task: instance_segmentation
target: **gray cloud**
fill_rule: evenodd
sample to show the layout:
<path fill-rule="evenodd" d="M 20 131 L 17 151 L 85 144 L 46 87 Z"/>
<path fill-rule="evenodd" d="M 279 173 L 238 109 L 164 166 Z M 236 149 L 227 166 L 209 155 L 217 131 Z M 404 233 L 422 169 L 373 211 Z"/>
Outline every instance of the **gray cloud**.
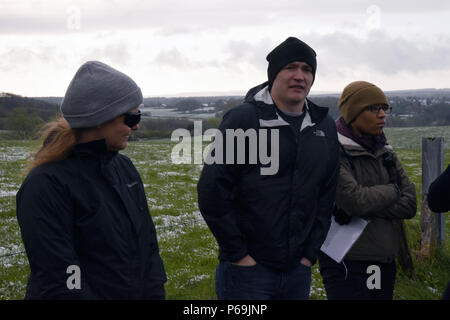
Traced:
<path fill-rule="evenodd" d="M 206 61 L 204 60 L 199 60 L 190 57 L 186 55 L 181 52 L 176 48 L 169 49 L 161 49 L 157 55 L 151 62 L 151 64 L 155 64 L 161 66 L 165 66 L 170 67 L 175 69 L 186 70 L 191 70 L 204 68 L 209 67 L 219 67 L 220 65 L 214 58 Z"/>
<path fill-rule="evenodd" d="M 192 61 L 186 56 L 180 53 L 179 49 L 173 48 L 171 49 L 162 49 L 152 62 L 159 65 L 160 65 L 183 69 L 191 69 L 196 67 L 196 63 Z"/>
<path fill-rule="evenodd" d="M 438 43 L 433 43 L 425 38 L 420 41 L 410 40 L 400 37 L 392 37 L 381 31 L 371 31 L 366 38 L 359 38 L 350 34 L 339 32 L 324 35 L 308 34 L 304 38 L 317 51 L 318 69 L 323 76 L 332 75 L 338 75 L 351 69 L 369 68 L 375 72 L 389 76 L 404 72 L 414 73 L 437 70 L 450 69 L 450 36 L 441 36 Z M 279 43 L 274 43 L 268 37 L 255 43 L 247 41 L 229 41 L 224 47 L 226 58 L 220 62 L 215 60 L 205 61 L 195 61 L 176 49 L 161 50 L 154 62 L 178 68 L 189 69 L 207 67 L 221 67 L 234 68 L 238 71 L 239 65 L 247 64 L 263 70 L 267 68 L 266 54 Z"/>
<path fill-rule="evenodd" d="M 310 44 L 318 52 L 318 71 L 323 78 L 337 79 L 349 76 L 349 69 L 358 73 L 371 72 L 394 79 L 404 79 L 399 73 L 407 72 L 413 78 L 422 71 L 432 71 L 450 70 L 450 33 L 445 27 L 439 28 L 438 19 L 450 11 L 450 1 L 379 1 L 367 0 L 327 1 L 257 0 L 253 1 L 231 0 L 148 1 L 132 0 L 128 2 L 118 1 L 34 1 L 0 0 L 0 40 L 5 39 L 0 49 L 0 71 L 15 76 L 42 65 L 55 70 L 65 70 L 78 60 L 102 60 L 120 67 L 124 65 L 163 66 L 169 68 L 168 72 L 196 72 L 200 74 L 217 75 L 224 83 L 235 76 L 241 79 L 251 79 L 256 69 L 265 72 L 267 65 L 265 58 L 270 50 L 290 35 L 295 35 Z M 381 29 L 369 32 L 366 10 L 372 5 L 378 6 L 381 11 Z M 77 13 L 71 7 L 80 8 L 80 29 L 70 29 L 67 24 L 71 14 Z"/>
<path fill-rule="evenodd" d="M 263 70 L 267 68 L 267 62 L 265 58 L 268 53 L 275 46 L 272 41 L 268 38 L 264 38 L 256 43 L 251 43 L 246 41 L 242 41 L 233 40 L 228 42 L 226 48 L 227 58 L 224 62 L 228 65 L 230 65 L 242 63 L 251 65 L 259 69 L 263 69 Z"/>
<path fill-rule="evenodd" d="M 361 39 L 351 35 L 343 33 L 336 33 L 314 37 L 312 42 L 317 49 L 319 70 L 323 75 L 334 74 L 338 73 L 347 68 L 358 68 L 362 66 L 366 66 L 377 72 L 388 75 L 391 75 L 406 71 L 412 73 L 428 70 L 438 70 L 450 68 L 450 37 L 446 37 L 445 41 L 436 44 L 426 39 L 421 39 L 421 41 L 409 40 L 399 37 L 391 37 L 383 32 L 374 32 L 369 33 L 368 39 Z"/>
<path fill-rule="evenodd" d="M 70 58 L 67 53 L 60 50 L 57 46 L 43 45 L 39 45 L 35 44 L 31 46 L 24 44 L 11 48 L 0 53 L 0 71 L 19 74 L 29 71 L 29 67 L 48 65 L 50 75 L 53 70 L 63 70 L 68 67 Z M 124 66 L 128 65 L 132 57 L 130 50 L 125 43 L 120 42 L 94 46 L 79 57 L 78 65 L 90 60 L 99 60 L 116 65 L 120 65 Z"/>
<path fill-rule="evenodd" d="M 61 67 L 65 65 L 67 61 L 64 55 L 57 51 L 57 48 L 53 46 L 44 46 L 37 48 L 30 49 L 29 47 L 22 46 L 18 46 L 5 51 L 0 54 L 0 69 L 4 72 L 20 73 L 28 69 L 30 65 L 47 65 L 53 68 L 55 65 Z"/>
<path fill-rule="evenodd" d="M 91 60 L 95 60 L 106 61 L 115 65 L 117 64 L 122 65 L 127 65 L 131 59 L 132 56 L 128 47 L 125 43 L 111 43 L 106 45 L 93 48 L 87 53 L 81 59 L 80 63 Z"/>
<path fill-rule="evenodd" d="M 310 34 L 304 34 L 302 38 L 317 51 L 318 71 L 322 76 L 348 76 L 349 69 L 356 71 L 366 69 L 388 76 L 394 76 L 402 72 L 414 74 L 425 71 L 450 70 L 450 36 L 441 36 L 437 44 L 428 39 L 421 39 L 421 41 L 410 40 L 400 37 L 392 37 L 381 31 L 371 31 L 366 38 L 359 38 L 348 33 L 338 32 L 324 35 Z M 275 43 L 269 39 L 265 39 L 255 43 L 244 41 L 230 41 L 225 48 L 227 57 L 222 63 L 230 66 L 241 64 L 248 64 L 265 71 L 267 67 L 266 56 L 282 39 Z"/>
<path fill-rule="evenodd" d="M 378 31 L 372 31 L 364 38 L 359 38 L 348 33 L 338 32 L 323 35 L 313 34 L 305 34 L 300 37 L 312 46 L 318 54 L 318 72 L 324 77 L 344 74 L 353 69 L 356 70 L 366 68 L 387 76 L 405 72 L 415 74 L 424 71 L 450 70 L 450 36 L 443 35 L 433 40 L 427 39 L 411 40 L 400 37 L 393 37 L 384 32 Z M 224 43 L 222 47 L 221 58 L 214 55 L 204 59 L 175 47 L 161 48 L 155 58 L 151 58 L 150 64 L 169 67 L 178 70 L 188 71 L 209 68 L 225 69 L 234 72 L 247 72 L 242 69 L 249 65 L 259 70 L 266 70 L 267 64 L 265 58 L 269 51 L 281 42 L 284 38 L 275 42 L 268 37 L 257 41 L 232 40 Z M 24 66 L 36 64 L 51 64 L 55 66 L 64 66 L 67 62 L 67 54 L 55 45 L 40 45 L 26 43 L 2 51 L 0 55 L 0 70 L 5 71 L 19 70 Z M 99 35 L 102 44 L 95 44 L 86 51 L 80 55 L 80 63 L 89 60 L 99 60 L 106 61 L 115 65 L 127 65 L 132 61 L 137 47 L 131 46 L 123 39 L 117 41 L 113 35 L 106 35 L 104 39 Z M 208 50 L 207 43 L 202 50 Z"/>
<path fill-rule="evenodd" d="M 271 0 L 246 1 L 238 0 L 222 0 L 218 1 L 200 0 L 180 1 L 176 0 L 154 1 L 108 1 L 104 0 L 92 1 L 33 1 L 28 4 L 24 1 L 3 1 L 0 5 L 0 33 L 40 33 L 83 32 L 105 30 L 117 30 L 135 28 L 149 28 L 168 33 L 182 33 L 186 30 L 197 30 L 222 29 L 234 26 L 255 25 L 266 25 L 289 19 L 294 21 L 304 17 L 315 18 L 319 21 L 328 16 L 359 14 L 364 15 L 368 7 L 375 5 L 379 7 L 382 13 L 391 13 L 400 14 L 419 13 L 424 15 L 435 12 L 442 12 L 450 9 L 450 2 L 446 0 L 437 0 L 430 2 L 415 0 L 408 1 L 372 0 L 357 0 L 335 1 L 323 0 L 307 1 L 279 0 L 275 2 Z M 72 30 L 67 26 L 77 13 L 78 8 L 80 15 L 80 29 Z"/>
<path fill-rule="evenodd" d="M 240 69 L 246 65 L 251 65 L 258 69 L 266 69 L 267 67 L 265 56 L 271 48 L 273 44 L 269 38 L 265 38 L 255 43 L 246 41 L 234 40 L 229 41 L 223 46 L 224 50 L 223 54 L 224 58 L 220 60 L 213 55 L 208 59 L 204 59 L 200 60 L 195 57 L 188 56 L 176 48 L 166 49 L 161 49 L 155 58 L 150 62 L 156 64 L 184 70 L 190 70 L 206 68 L 220 68 L 235 72 L 245 72 Z M 207 44 L 204 49 L 207 50 Z"/>

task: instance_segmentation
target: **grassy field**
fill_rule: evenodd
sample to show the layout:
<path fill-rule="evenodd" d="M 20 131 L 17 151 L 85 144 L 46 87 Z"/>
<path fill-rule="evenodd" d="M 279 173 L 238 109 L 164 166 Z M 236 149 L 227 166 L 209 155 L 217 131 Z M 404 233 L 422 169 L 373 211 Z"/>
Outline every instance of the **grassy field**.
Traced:
<path fill-rule="evenodd" d="M 197 203 L 196 186 L 202 165 L 173 164 L 170 157 L 172 148 L 175 144 L 169 140 L 151 140 L 131 143 L 124 153 L 130 157 L 139 171 L 144 182 L 148 203 L 157 229 L 161 255 L 164 261 L 168 277 L 166 288 L 168 299 L 216 299 L 214 288 L 215 269 L 217 262 L 217 243 L 201 217 Z M 24 177 L 25 160 L 35 146 L 33 141 L 0 141 L 0 299 L 23 299 L 29 268 L 20 235 L 15 213 L 15 195 Z M 444 248 L 437 249 L 433 258 L 425 261 L 415 261 L 416 278 L 412 281 L 399 271 L 395 291 L 395 299 L 439 299 L 450 276 L 450 219 L 446 216 L 446 244 Z M 411 180 L 415 183 L 420 204 L 421 184 L 421 137 L 442 136 L 450 142 L 450 127 L 432 128 L 393 128 L 385 130 L 388 140 L 396 150 Z M 420 246 L 420 237 L 419 214 L 413 219 L 407 222 L 407 229 L 410 245 L 413 250 L 418 250 Z M 313 267 L 313 278 L 311 292 L 311 299 L 326 299 L 321 277 L 317 265 Z M 450 149 L 445 154 L 447 164 L 450 159 Z"/>

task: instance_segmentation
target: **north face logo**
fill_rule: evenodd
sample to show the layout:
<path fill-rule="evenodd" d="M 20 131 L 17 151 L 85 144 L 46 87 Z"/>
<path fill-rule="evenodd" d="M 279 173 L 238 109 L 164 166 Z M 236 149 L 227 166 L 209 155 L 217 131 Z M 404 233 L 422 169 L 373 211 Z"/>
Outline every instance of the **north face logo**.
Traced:
<path fill-rule="evenodd" d="M 317 136 L 321 137 L 325 137 L 325 133 L 321 130 L 315 130 L 313 133 Z"/>

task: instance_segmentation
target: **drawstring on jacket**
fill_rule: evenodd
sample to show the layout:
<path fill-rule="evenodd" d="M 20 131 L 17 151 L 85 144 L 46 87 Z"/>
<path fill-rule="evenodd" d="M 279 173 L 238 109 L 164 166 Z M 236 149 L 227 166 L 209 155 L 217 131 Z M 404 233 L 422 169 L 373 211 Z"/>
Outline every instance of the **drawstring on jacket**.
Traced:
<path fill-rule="evenodd" d="M 346 272 L 344 280 L 346 280 L 348 275 L 348 270 L 345 264 L 344 260 L 342 260 L 342 265 L 343 263 Z"/>

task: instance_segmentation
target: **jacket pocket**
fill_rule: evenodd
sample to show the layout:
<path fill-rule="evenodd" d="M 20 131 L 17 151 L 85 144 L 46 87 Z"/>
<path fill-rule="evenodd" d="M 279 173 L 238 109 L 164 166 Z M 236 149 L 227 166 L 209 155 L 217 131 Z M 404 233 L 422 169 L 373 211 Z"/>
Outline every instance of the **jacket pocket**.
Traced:
<path fill-rule="evenodd" d="M 126 205 L 132 221 L 135 227 L 138 234 L 139 234 L 143 225 L 145 225 L 144 220 L 150 217 L 146 216 L 149 215 L 147 208 L 146 201 L 145 192 L 142 185 L 137 181 L 133 181 L 126 183 L 125 187 L 129 196 Z M 152 223 L 151 231 L 154 232 L 154 227 Z"/>

